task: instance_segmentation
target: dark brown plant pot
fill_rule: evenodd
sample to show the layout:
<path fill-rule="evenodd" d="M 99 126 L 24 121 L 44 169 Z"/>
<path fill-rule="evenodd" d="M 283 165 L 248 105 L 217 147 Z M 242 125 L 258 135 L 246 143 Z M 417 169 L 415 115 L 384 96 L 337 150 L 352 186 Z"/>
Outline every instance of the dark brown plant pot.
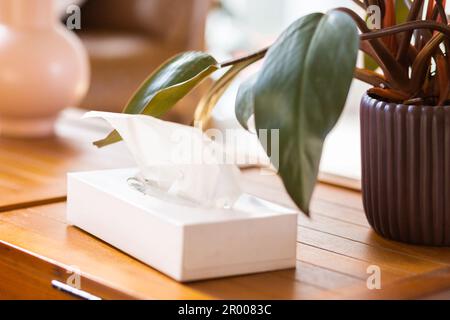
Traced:
<path fill-rule="evenodd" d="M 362 99 L 361 108 L 362 155 L 362 174 L 363 200 L 366 213 L 369 222 L 376 232 L 390 239 L 413 244 L 440 246 L 450 246 L 450 106 L 440 107 L 402 105 L 380 101 L 365 94 Z"/>

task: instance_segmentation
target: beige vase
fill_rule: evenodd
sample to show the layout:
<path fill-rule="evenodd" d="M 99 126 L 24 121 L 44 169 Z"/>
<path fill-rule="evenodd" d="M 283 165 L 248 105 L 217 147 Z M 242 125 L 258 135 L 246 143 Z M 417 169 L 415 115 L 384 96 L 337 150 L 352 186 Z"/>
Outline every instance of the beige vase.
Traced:
<path fill-rule="evenodd" d="M 0 135 L 14 137 L 43 137 L 53 134 L 54 124 L 59 112 L 66 107 L 76 106 L 87 92 L 89 81 L 89 64 L 87 54 L 81 42 L 75 35 L 59 22 L 55 4 L 53 0 L 0 0 Z"/>

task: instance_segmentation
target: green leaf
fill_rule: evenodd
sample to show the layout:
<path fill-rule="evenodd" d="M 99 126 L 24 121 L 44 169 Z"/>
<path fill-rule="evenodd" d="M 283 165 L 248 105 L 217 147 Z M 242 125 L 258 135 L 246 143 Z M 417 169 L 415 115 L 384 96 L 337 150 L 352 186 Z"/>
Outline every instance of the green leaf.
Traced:
<path fill-rule="evenodd" d="M 178 55 L 172 58 L 165 63 L 150 76 L 140 87 L 128 103 L 123 112 L 127 114 L 143 114 L 156 117 L 160 117 L 168 111 L 180 100 L 198 85 L 203 80 L 214 72 L 219 69 L 217 61 L 211 56 L 202 52 L 187 52 Z M 102 147 L 120 141 L 121 137 L 117 132 L 113 131 L 108 137 L 100 141 L 93 143 L 97 146 Z"/>
<path fill-rule="evenodd" d="M 116 143 L 121 141 L 122 139 L 119 133 L 115 130 L 114 130 L 105 138 L 101 140 L 94 142 L 93 144 L 99 148 L 100 148 Z"/>
<path fill-rule="evenodd" d="M 290 196 L 301 210 L 308 215 L 311 198 L 317 179 L 324 140 L 337 122 L 343 110 L 352 80 L 357 57 L 359 42 L 356 25 L 347 14 L 336 11 L 332 11 L 327 14 L 316 13 L 306 16 L 295 22 L 286 30 L 269 51 L 263 68 L 253 89 L 256 127 L 260 135 L 262 129 L 279 129 L 279 163 L 273 163 L 279 169 L 279 173 Z M 266 152 L 270 155 L 270 147 L 265 146 Z"/>
<path fill-rule="evenodd" d="M 248 126 L 248 122 L 250 118 L 254 113 L 254 99 L 253 88 L 256 82 L 258 74 L 255 74 L 240 85 L 236 100 L 235 111 L 236 117 L 239 122 L 244 129 L 249 130 Z"/>

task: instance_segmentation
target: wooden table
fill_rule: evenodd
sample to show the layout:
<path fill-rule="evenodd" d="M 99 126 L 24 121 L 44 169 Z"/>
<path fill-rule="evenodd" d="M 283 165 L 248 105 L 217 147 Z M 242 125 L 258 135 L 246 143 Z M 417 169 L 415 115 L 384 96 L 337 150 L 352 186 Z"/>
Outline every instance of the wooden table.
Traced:
<path fill-rule="evenodd" d="M 121 145 L 98 151 L 89 142 L 105 134 L 106 127 L 93 122 L 77 121 L 77 112 L 69 111 L 60 119 L 57 138 L 35 141 L 27 141 L 0 139 L 0 298 L 70 299 L 74 297 L 52 288 L 51 281 L 56 280 L 64 283 L 68 280 L 79 281 L 82 290 L 105 299 L 344 299 L 364 299 L 450 298 L 450 248 L 437 248 L 410 246 L 382 239 L 372 231 L 364 216 L 360 193 L 324 184 L 318 185 L 314 197 L 311 220 L 300 214 L 298 221 L 298 260 L 296 269 L 185 284 L 178 283 L 120 251 L 76 228 L 68 225 L 65 219 L 65 173 L 70 171 L 130 166 L 132 161 Z M 258 170 L 243 171 L 244 186 L 248 192 L 288 206 L 293 206 L 278 178 L 260 175 Z M 366 283 L 369 276 L 367 270 L 369 266 L 378 266 L 381 271 L 382 290 L 369 290 Z"/>

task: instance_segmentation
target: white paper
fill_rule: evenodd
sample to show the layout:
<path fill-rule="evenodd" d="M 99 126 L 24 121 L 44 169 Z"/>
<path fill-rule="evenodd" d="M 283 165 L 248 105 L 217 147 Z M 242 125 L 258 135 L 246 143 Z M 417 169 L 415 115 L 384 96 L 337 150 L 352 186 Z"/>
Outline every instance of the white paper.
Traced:
<path fill-rule="evenodd" d="M 242 194 L 239 182 L 240 171 L 236 165 L 226 163 L 226 155 L 222 146 L 212 140 L 199 129 L 166 121 L 143 115 L 130 115 L 114 113 L 96 112 L 88 112 L 83 118 L 103 118 L 120 134 L 136 162 L 140 171 L 137 179 L 148 182 L 170 195 L 186 199 L 203 206 L 222 208 L 227 207 L 232 207 Z"/>

